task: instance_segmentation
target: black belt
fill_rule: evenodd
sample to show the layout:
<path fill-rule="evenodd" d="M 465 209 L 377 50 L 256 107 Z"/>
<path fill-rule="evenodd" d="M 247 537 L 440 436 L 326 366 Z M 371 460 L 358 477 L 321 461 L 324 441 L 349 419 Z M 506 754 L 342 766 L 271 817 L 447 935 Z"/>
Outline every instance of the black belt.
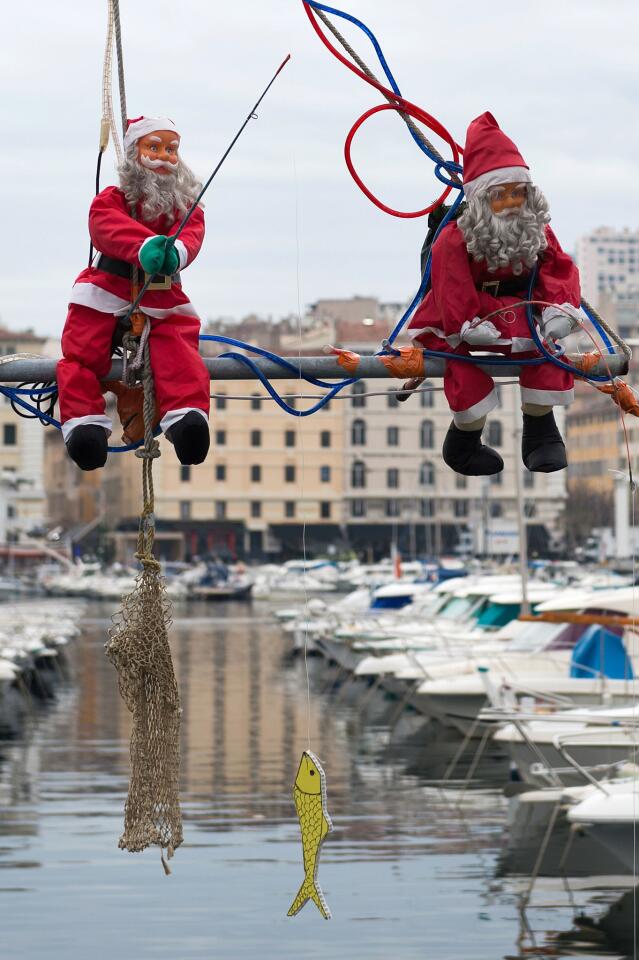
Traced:
<path fill-rule="evenodd" d="M 527 292 L 529 277 L 525 277 L 507 278 L 499 280 L 490 280 L 476 283 L 476 289 L 480 292 L 485 292 L 494 297 L 503 296 L 516 296 Z"/>
<path fill-rule="evenodd" d="M 132 271 L 132 265 L 125 261 L 101 254 L 96 263 L 96 268 L 117 276 L 127 279 L 131 279 Z M 180 275 L 179 272 L 170 276 L 158 274 L 153 276 L 151 282 L 149 289 L 169 289 L 172 283 L 181 285 Z M 140 286 L 144 284 L 148 278 L 143 268 L 134 268 L 134 279 Z"/>

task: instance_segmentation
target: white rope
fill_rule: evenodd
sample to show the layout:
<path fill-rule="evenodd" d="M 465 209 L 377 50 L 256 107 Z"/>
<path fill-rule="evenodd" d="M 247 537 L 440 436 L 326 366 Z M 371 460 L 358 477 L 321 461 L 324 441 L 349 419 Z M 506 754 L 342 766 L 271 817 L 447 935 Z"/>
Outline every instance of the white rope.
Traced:
<path fill-rule="evenodd" d="M 110 133 L 116 154 L 118 166 L 123 161 L 123 152 L 113 111 L 112 94 L 113 43 L 114 37 L 114 23 L 113 0 L 107 0 L 108 12 L 108 18 L 107 33 L 105 45 L 102 81 L 102 116 L 100 136 L 100 148 L 103 152 L 107 147 Z"/>

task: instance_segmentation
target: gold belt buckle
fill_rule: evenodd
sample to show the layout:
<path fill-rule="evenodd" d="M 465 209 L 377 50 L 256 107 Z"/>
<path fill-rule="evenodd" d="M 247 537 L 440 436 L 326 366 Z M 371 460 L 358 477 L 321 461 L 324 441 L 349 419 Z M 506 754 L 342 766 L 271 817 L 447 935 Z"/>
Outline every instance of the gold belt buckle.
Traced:
<path fill-rule="evenodd" d="M 498 296 L 500 281 L 498 280 L 494 280 L 492 281 L 484 281 L 482 284 L 482 292 L 486 292 L 494 297 Z"/>
<path fill-rule="evenodd" d="M 145 272 L 145 285 L 151 278 L 151 276 L 161 276 L 160 280 L 149 282 L 147 289 L 150 291 L 167 290 L 171 288 L 171 275 L 156 275 L 158 274 L 150 275 Z"/>

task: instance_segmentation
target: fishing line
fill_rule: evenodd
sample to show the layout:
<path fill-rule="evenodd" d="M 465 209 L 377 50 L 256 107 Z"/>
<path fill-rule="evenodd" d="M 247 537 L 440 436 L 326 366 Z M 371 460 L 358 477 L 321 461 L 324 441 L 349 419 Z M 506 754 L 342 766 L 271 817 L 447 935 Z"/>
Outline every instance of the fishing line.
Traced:
<path fill-rule="evenodd" d="M 308 664 L 309 607 L 307 583 L 306 515 L 304 507 L 304 495 L 305 459 L 304 438 L 301 417 L 297 424 L 297 433 L 299 440 L 301 474 L 300 479 L 300 505 L 303 509 L 302 522 L 303 583 L 305 616 L 304 623 L 304 662 L 306 687 L 307 750 L 311 751 L 311 711 L 310 680 Z M 301 280 L 300 241 L 299 187 L 295 154 L 293 153 L 292 161 L 293 165 L 295 207 L 296 279 L 298 337 L 298 360 L 300 393 L 298 397 L 302 398 L 302 371 L 301 367 L 302 345 Z"/>

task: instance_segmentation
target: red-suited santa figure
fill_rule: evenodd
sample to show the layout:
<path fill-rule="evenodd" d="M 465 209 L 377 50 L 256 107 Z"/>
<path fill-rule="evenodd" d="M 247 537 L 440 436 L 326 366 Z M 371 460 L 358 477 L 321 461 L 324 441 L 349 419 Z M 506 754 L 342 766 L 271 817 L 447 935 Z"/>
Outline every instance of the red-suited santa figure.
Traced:
<path fill-rule="evenodd" d="M 417 342 L 430 349 L 466 355 L 474 351 L 499 353 L 515 360 L 538 357 L 521 301 L 527 300 L 531 270 L 536 267 L 537 273 L 532 299 L 552 304 L 535 313 L 542 338 L 555 340 L 567 336 L 577 323 L 580 292 L 579 273 L 569 256 L 564 253 L 549 225 L 549 206 L 541 190 L 533 184 L 529 169 L 514 143 L 502 131 L 488 111 L 472 121 L 468 129 L 464 153 L 463 183 L 467 206 L 459 219 L 443 228 L 432 249 L 431 287 L 410 324 Z M 504 465 L 500 455 L 480 441 L 487 414 L 499 404 L 493 379 L 472 362 L 451 360 L 447 362 L 443 389 L 454 417 L 444 442 L 443 459 L 454 471 L 467 475 L 488 475 L 500 472 Z M 561 470 L 567 466 L 565 447 L 554 419 L 552 406 L 569 404 L 573 397 L 573 375 L 548 362 L 522 367 L 520 382 L 523 415 L 522 458 L 528 470 L 542 472 Z"/>
<path fill-rule="evenodd" d="M 124 139 L 125 159 L 119 168 L 120 188 L 108 187 L 95 197 L 89 212 L 89 231 L 99 257 L 79 275 L 73 287 L 62 339 L 63 358 L 57 366 L 62 431 L 70 457 L 84 470 L 97 469 L 106 463 L 108 438 L 113 423 L 105 414 L 105 402 L 99 381 L 110 371 L 112 340 L 118 320 L 129 311 L 135 286 L 141 287 L 147 274 L 155 277 L 139 308 L 150 320 L 149 348 L 161 428 L 173 444 L 181 464 L 202 463 L 209 448 L 209 375 L 198 351 L 199 317 L 181 287 L 181 271 L 196 258 L 204 238 L 204 214 L 198 205 L 175 245 L 167 248 L 167 237 L 175 234 L 183 217 L 199 193 L 201 185 L 179 156 L 180 137 L 172 120 L 141 117 L 129 122 Z"/>

